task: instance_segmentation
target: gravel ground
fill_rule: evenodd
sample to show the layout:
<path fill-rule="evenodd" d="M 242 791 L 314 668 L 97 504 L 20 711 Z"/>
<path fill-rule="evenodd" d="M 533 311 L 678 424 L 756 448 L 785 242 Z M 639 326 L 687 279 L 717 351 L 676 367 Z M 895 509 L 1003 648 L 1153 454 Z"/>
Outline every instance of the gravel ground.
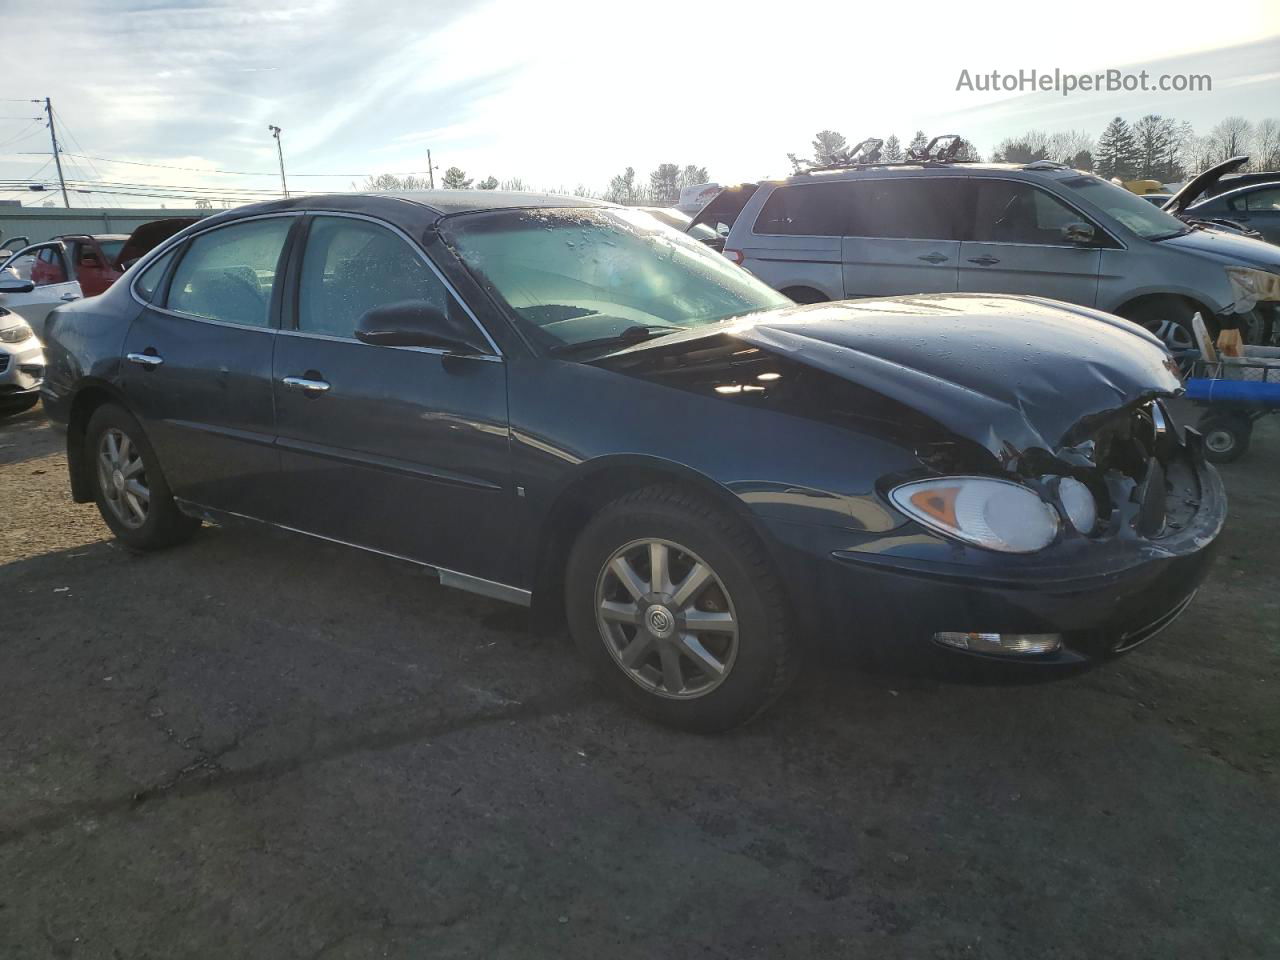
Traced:
<path fill-rule="evenodd" d="M 1244 463 L 1224 468 L 1232 512 L 1213 576 L 1190 611 L 1158 640 L 1108 668 L 1073 680 L 1027 687 L 961 686 L 869 676 L 839 665 L 808 674 L 764 720 L 732 736 L 699 739 L 650 726 L 599 694 L 560 636 L 531 636 L 522 610 L 449 590 L 407 564 L 252 528 L 206 528 L 192 543 L 164 554 L 137 557 L 113 546 L 93 507 L 70 503 L 59 441 L 36 411 L 0 422 L 0 950 L 4 958 L 583 957 L 1240 958 L 1280 956 L 1280 594 L 1275 587 L 1280 430 L 1264 422 Z"/>

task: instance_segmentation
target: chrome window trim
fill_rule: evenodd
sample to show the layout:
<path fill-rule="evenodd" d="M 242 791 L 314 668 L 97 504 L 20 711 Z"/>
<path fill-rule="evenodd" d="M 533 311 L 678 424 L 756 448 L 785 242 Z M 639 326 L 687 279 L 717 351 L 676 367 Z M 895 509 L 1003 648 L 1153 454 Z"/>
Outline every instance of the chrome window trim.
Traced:
<path fill-rule="evenodd" d="M 373 349 L 383 349 L 414 352 L 502 363 L 504 359 L 502 355 L 488 354 L 465 354 L 438 348 L 411 346 L 399 346 L 380 344 L 369 344 L 353 337 L 344 337 L 280 328 L 272 328 L 272 332 L 280 336 L 329 341 L 345 344 L 353 344 Z"/>
<path fill-rule="evenodd" d="M 428 255 L 421 245 L 396 225 L 370 215 L 341 211 L 316 209 L 306 211 L 307 215 L 333 217 L 365 221 L 388 230 L 400 237 L 414 251 L 441 283 L 452 298 L 464 311 L 492 349 L 494 359 L 503 359 L 503 353 L 471 308 Z M 330 337 L 326 335 L 310 334 L 303 331 L 288 331 L 281 327 L 281 332 L 309 336 L 321 336 L 331 339 L 347 342 L 361 342 L 354 338 Z M 394 348 L 398 349 L 410 349 L 444 354 L 448 352 L 432 348 Z"/>

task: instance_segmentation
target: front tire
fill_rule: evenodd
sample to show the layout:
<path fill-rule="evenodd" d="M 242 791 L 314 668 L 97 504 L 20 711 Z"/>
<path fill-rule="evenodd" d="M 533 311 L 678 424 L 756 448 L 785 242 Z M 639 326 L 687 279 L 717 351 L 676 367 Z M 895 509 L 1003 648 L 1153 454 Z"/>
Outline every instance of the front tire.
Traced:
<path fill-rule="evenodd" d="M 657 486 L 634 492 L 608 505 L 587 525 L 572 549 L 566 575 L 566 605 L 570 629 L 577 647 L 606 685 L 650 718 L 679 729 L 706 733 L 723 731 L 752 720 L 780 696 L 794 673 L 795 651 L 785 593 L 765 552 L 743 524 L 726 512 L 677 486 Z"/>
<path fill-rule="evenodd" d="M 132 549 L 146 551 L 168 547 L 188 539 L 200 525 L 200 521 L 182 514 L 175 504 L 156 457 L 139 423 L 126 409 L 114 404 L 104 404 L 93 413 L 86 428 L 84 456 L 92 471 L 94 497 L 103 519 L 119 541 Z"/>

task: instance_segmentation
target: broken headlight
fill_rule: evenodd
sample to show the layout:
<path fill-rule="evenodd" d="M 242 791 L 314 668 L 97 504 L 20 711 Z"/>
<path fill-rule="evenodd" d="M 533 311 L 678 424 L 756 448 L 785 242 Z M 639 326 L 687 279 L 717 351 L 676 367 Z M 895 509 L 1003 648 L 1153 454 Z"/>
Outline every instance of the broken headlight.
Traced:
<path fill-rule="evenodd" d="M 890 496 L 896 506 L 914 519 L 943 534 L 983 548 L 1010 553 L 1031 553 L 1047 547 L 1056 537 L 1059 527 L 1058 512 L 1027 487 L 1009 481 L 980 477 L 953 477 L 907 483 L 892 490 Z"/>
<path fill-rule="evenodd" d="M 22 343 L 34 334 L 31 328 L 22 318 L 14 316 L 17 323 L 5 326 L 0 326 L 0 342 L 7 343 Z"/>
<path fill-rule="evenodd" d="M 1058 482 L 1057 493 L 1063 511 L 1071 525 L 1080 533 L 1087 535 L 1093 531 L 1097 523 L 1098 511 L 1096 500 L 1087 485 L 1073 478 L 1065 477 Z"/>
<path fill-rule="evenodd" d="M 1280 301 L 1280 275 L 1257 269 L 1233 266 L 1226 269 L 1234 301 L 1233 310 L 1237 313 L 1246 313 L 1254 308 L 1258 302 L 1269 301 Z"/>

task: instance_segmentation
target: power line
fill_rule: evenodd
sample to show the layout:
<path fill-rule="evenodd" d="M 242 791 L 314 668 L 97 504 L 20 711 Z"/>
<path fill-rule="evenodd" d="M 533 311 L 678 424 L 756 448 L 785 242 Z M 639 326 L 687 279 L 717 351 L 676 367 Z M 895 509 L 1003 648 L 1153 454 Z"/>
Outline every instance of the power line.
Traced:
<path fill-rule="evenodd" d="M 134 161 L 73 153 L 63 150 L 64 155 L 82 158 L 88 160 L 96 160 L 101 162 L 168 169 L 208 174 L 266 177 L 278 177 L 278 171 L 254 172 L 189 167 L 183 166 L 150 162 Z M 291 173 L 292 177 L 364 177 L 375 175 L 368 173 Z M 390 174 L 396 176 L 426 175 L 427 171 L 410 171 Z"/>

